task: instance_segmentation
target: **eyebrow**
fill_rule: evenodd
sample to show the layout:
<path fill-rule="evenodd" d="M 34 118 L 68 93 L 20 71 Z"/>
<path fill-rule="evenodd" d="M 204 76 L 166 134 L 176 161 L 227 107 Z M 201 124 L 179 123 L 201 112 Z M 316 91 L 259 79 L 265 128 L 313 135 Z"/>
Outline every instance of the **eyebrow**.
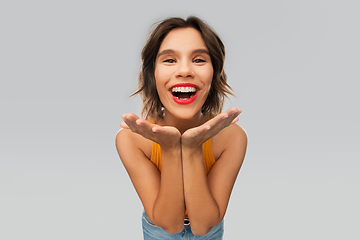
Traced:
<path fill-rule="evenodd" d="M 157 55 L 157 57 L 160 57 L 162 55 L 175 53 L 176 51 L 172 49 L 166 49 L 164 50 Z M 210 56 L 209 52 L 207 51 L 209 50 L 203 49 L 196 49 L 191 53 L 202 53 L 206 54 Z"/>

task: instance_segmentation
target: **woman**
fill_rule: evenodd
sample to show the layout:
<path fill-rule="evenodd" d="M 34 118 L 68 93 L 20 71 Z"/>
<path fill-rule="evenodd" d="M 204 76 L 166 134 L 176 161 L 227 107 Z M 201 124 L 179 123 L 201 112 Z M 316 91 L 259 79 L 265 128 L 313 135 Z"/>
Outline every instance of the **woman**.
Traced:
<path fill-rule="evenodd" d="M 121 115 L 124 120 L 120 125 L 124 128 L 117 133 L 116 144 L 119 155 L 144 206 L 143 223 L 144 239 L 186 239 L 193 237 L 197 239 L 222 239 L 223 231 L 223 220 L 233 186 L 245 155 L 247 140 L 246 132 L 235 123 L 242 109 L 233 108 L 221 113 L 225 95 L 231 93 L 223 67 L 225 54 L 224 46 L 219 37 L 204 23 L 198 17 L 189 17 L 188 19 L 174 18 L 166 19 L 157 26 L 149 38 L 142 52 L 142 70 L 139 77 L 139 89 L 135 94 L 139 93 L 143 101 L 143 120 L 132 113 Z"/>

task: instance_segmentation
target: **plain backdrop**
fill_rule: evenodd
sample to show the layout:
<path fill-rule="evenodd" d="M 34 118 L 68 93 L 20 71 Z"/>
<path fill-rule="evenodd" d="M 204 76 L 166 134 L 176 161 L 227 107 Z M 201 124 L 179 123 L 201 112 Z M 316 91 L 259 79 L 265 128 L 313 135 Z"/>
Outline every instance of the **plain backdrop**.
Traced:
<path fill-rule="evenodd" d="M 1 1 L 0 10 L 0 239 L 53 239 L 142 239 L 141 223 L 142 205 L 116 152 L 114 141 L 116 133 L 120 128 L 121 114 L 129 112 L 140 113 L 140 97 L 127 98 L 136 88 L 137 76 L 141 66 L 140 53 L 154 23 L 171 16 L 185 17 L 192 15 L 200 17 L 220 35 L 227 50 L 226 67 L 228 81 L 237 95 L 226 102 L 226 108 L 233 106 L 243 109 L 239 123 L 248 133 L 249 141 L 247 154 L 233 191 L 225 218 L 225 239 L 274 239 L 278 240 L 315 239 L 359 239 L 360 165 L 359 91 L 360 69 L 360 2 L 356 0 L 240 1 L 83 1 L 79 0 L 47 1 Z"/>

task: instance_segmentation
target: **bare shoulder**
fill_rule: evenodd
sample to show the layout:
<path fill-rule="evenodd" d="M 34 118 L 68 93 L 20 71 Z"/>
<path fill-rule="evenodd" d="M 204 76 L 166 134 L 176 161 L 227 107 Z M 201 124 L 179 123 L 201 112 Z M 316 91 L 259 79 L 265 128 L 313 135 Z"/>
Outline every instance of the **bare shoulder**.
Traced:
<path fill-rule="evenodd" d="M 213 146 L 213 152 L 215 159 L 217 159 L 221 156 L 224 151 L 229 151 L 233 152 L 238 151 L 243 152 L 245 153 L 247 145 L 247 134 L 245 130 L 240 126 L 237 124 L 232 124 L 220 132 L 214 137 L 212 138 Z"/>
<path fill-rule="evenodd" d="M 231 124 L 231 125 L 221 131 L 219 134 L 222 137 L 233 139 L 237 138 L 242 139 L 246 138 L 247 140 L 247 135 L 245 130 L 240 126 L 237 124 Z"/>
<path fill-rule="evenodd" d="M 120 129 L 116 136 L 115 143 L 120 157 L 123 162 L 126 157 L 124 157 L 131 154 L 142 153 L 149 159 L 151 158 L 151 141 L 135 133 L 128 129 Z"/>

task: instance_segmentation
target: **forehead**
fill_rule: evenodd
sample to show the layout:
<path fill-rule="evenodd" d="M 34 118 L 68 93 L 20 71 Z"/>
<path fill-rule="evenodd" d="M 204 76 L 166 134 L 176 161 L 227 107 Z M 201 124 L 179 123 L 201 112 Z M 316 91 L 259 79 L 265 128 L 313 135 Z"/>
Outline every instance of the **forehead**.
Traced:
<path fill-rule="evenodd" d="M 175 29 L 169 32 L 167 36 L 164 39 L 159 49 L 159 52 L 164 50 L 167 49 L 173 49 L 176 51 L 188 50 L 199 49 L 207 49 L 206 45 L 199 31 L 193 28 L 178 28 L 180 29 Z"/>

